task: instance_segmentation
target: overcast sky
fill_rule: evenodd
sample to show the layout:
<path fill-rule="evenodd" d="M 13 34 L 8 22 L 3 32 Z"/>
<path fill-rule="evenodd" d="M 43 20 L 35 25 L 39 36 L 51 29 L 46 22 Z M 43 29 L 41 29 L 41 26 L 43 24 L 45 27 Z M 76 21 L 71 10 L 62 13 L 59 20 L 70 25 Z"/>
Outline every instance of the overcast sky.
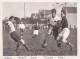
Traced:
<path fill-rule="evenodd" d="M 9 2 L 5 2 L 4 4 L 3 2 L 3 18 L 6 17 L 8 17 L 12 15 L 20 17 L 24 17 L 24 3 L 22 2 L 13 2 L 15 3 L 11 2 L 13 3 Z M 39 10 L 40 9 L 52 9 L 52 4 L 54 3 L 50 2 L 50 3 L 47 2 L 43 3 L 45 2 L 41 3 L 43 2 L 39 3 L 41 2 L 35 3 L 31 2 L 27 2 L 26 4 L 25 2 L 25 12 L 26 16 L 30 16 L 32 12 L 33 13 L 37 13 Z"/>
<path fill-rule="evenodd" d="M 4 2 L 3 5 L 3 18 L 11 16 L 11 15 L 20 17 L 20 18 L 24 17 L 24 2 Z M 25 2 L 25 16 L 26 16 L 30 17 L 31 13 L 36 13 L 40 10 L 38 9 L 49 9 L 49 10 L 55 7 L 56 5 L 56 3 L 54 2 Z M 60 4 L 64 3 L 66 2 L 60 2 Z M 72 5 L 74 3 L 69 3 Z"/>

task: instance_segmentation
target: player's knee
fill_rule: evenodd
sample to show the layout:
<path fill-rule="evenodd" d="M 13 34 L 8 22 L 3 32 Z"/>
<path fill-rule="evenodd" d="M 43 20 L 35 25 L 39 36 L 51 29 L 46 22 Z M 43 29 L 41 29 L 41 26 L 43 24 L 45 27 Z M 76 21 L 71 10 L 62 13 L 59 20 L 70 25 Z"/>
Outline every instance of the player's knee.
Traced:
<path fill-rule="evenodd" d="M 22 38 L 20 41 L 24 46 L 25 42 Z"/>
<path fill-rule="evenodd" d="M 49 30 L 48 33 L 50 35 L 52 30 Z"/>
<path fill-rule="evenodd" d="M 57 40 L 60 40 L 62 36 L 59 35 L 57 38 Z"/>
<path fill-rule="evenodd" d="M 62 40 L 63 43 L 67 43 L 67 40 Z"/>
<path fill-rule="evenodd" d="M 57 40 L 58 42 L 60 37 L 58 35 Z"/>
<path fill-rule="evenodd" d="M 21 35 L 21 40 L 23 37 L 23 35 Z"/>

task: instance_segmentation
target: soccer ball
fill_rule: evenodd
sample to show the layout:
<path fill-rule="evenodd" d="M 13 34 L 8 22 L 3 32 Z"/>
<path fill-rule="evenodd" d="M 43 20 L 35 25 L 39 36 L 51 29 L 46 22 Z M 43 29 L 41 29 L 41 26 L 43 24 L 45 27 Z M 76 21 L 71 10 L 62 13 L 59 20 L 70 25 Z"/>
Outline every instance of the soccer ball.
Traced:
<path fill-rule="evenodd" d="M 42 47 L 45 48 L 47 47 L 47 43 L 45 44 L 43 44 Z"/>

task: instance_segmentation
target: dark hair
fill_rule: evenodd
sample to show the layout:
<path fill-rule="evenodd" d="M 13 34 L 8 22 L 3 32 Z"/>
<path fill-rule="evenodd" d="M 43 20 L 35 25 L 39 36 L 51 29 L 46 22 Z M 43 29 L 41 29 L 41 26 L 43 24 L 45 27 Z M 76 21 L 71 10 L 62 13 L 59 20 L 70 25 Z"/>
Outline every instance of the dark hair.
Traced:
<path fill-rule="evenodd" d="M 64 13 L 62 14 L 65 14 L 66 16 L 66 11 L 64 10 L 60 11 Z"/>
<path fill-rule="evenodd" d="M 56 13 L 56 9 L 51 9 L 51 13 L 55 13 L 54 12 Z"/>
<path fill-rule="evenodd" d="M 10 15 L 9 20 L 10 20 L 15 17 L 11 16 Z"/>

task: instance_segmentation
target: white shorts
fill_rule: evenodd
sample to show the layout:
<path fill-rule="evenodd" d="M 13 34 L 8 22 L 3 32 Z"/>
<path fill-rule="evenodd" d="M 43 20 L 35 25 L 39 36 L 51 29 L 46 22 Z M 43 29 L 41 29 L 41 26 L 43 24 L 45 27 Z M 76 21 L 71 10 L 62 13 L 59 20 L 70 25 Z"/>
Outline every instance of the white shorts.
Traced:
<path fill-rule="evenodd" d="M 62 37 L 62 41 L 63 43 L 67 43 L 67 40 L 66 40 L 70 33 L 70 32 L 69 28 L 64 28 L 61 32 L 58 37 Z"/>
<path fill-rule="evenodd" d="M 39 31 L 38 30 L 34 30 L 33 34 L 36 35 L 40 34 L 39 33 Z"/>

